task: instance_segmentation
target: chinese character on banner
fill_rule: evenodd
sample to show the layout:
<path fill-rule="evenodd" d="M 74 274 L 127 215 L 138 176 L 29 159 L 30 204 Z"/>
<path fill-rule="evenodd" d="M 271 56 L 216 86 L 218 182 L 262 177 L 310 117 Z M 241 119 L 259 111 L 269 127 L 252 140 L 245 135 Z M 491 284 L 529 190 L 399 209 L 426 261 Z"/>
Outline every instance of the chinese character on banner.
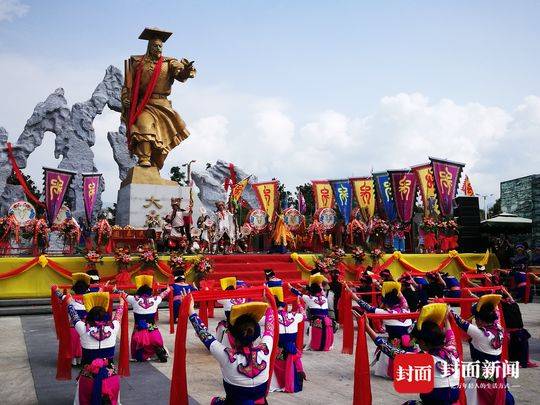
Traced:
<path fill-rule="evenodd" d="M 397 392 L 402 393 L 426 393 L 431 392 L 434 388 L 434 361 L 432 356 L 426 353 L 419 353 L 415 354 L 398 354 L 394 359 L 394 387 Z"/>
<path fill-rule="evenodd" d="M 354 178 L 350 179 L 355 193 L 356 198 L 362 217 L 366 222 L 370 220 L 374 215 L 376 206 L 375 187 L 374 180 L 370 177 L 363 177 L 361 178 Z"/>
<path fill-rule="evenodd" d="M 334 194 L 330 182 L 326 180 L 313 180 L 312 183 L 313 192 L 315 204 L 315 209 L 329 208 L 333 208 L 334 204 Z"/>
<path fill-rule="evenodd" d="M 53 224 L 63 203 L 66 193 L 70 186 L 70 184 L 74 177 L 77 173 L 72 171 L 61 169 L 56 169 L 43 167 L 44 175 L 45 202 L 49 224 Z"/>
<path fill-rule="evenodd" d="M 452 215 L 453 207 L 453 200 L 456 194 L 458 183 L 464 164 L 440 159 L 430 158 L 433 170 L 435 185 L 438 194 L 441 213 L 445 216 L 449 216 Z"/>
<path fill-rule="evenodd" d="M 417 180 L 416 175 L 412 172 L 404 170 L 398 171 L 389 171 L 390 178 L 397 215 L 401 221 L 405 223 L 409 222 L 412 218 L 416 196 Z"/>
<path fill-rule="evenodd" d="M 270 182 L 254 183 L 252 185 L 258 200 L 261 207 L 267 214 L 270 222 L 272 222 L 276 211 L 276 207 L 278 199 L 278 181 L 268 181 Z"/>
<path fill-rule="evenodd" d="M 462 186 L 462 191 L 465 196 L 474 197 L 475 194 L 470 181 L 468 177 L 468 175 L 466 175 Z"/>
<path fill-rule="evenodd" d="M 101 173 L 82 173 L 83 181 L 83 199 L 86 217 L 89 226 L 92 222 L 92 216 L 94 207 L 97 197 L 99 194 L 99 189 L 101 177 Z"/>
<path fill-rule="evenodd" d="M 230 196 L 231 201 L 237 203 L 241 197 L 248 183 L 251 176 L 248 176 L 248 177 L 233 185 L 232 188 Z"/>
<path fill-rule="evenodd" d="M 428 163 L 411 167 L 412 171 L 416 174 L 417 181 L 420 191 L 424 208 L 424 215 L 427 217 L 435 217 L 440 214 L 440 212 L 438 204 L 432 165 Z"/>
<path fill-rule="evenodd" d="M 380 173 L 373 173 L 373 177 L 375 184 L 377 188 L 377 195 L 379 196 L 385 216 L 388 221 L 394 221 L 397 216 L 394 200 L 392 193 L 392 189 L 391 185 L 390 178 L 387 172 L 382 172 Z"/>
<path fill-rule="evenodd" d="M 351 184 L 347 178 L 343 180 L 338 180 L 330 181 L 334 192 L 336 204 L 344 219 L 347 225 L 350 221 L 350 216 L 352 208 L 352 193 L 353 193 Z"/>

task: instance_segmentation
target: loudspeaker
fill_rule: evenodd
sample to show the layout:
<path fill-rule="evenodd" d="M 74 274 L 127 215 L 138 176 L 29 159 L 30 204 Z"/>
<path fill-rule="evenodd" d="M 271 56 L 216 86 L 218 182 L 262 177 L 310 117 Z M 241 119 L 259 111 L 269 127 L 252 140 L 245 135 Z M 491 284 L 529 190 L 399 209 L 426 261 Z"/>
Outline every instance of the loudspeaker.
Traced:
<path fill-rule="evenodd" d="M 484 250 L 484 244 L 481 239 L 479 202 L 477 197 L 467 197 L 461 196 L 455 198 L 454 215 L 459 228 L 459 235 L 458 239 L 459 249 L 462 252 L 482 252 Z"/>

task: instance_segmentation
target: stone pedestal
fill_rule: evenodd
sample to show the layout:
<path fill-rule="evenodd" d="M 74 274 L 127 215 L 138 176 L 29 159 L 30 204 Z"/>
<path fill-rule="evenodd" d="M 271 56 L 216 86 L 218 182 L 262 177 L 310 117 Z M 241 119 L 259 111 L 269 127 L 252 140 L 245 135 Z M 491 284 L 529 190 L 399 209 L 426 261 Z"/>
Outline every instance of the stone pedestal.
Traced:
<path fill-rule="evenodd" d="M 156 167 L 143 167 L 135 166 L 129 170 L 128 175 L 122 183 L 118 193 L 116 215 L 116 224 L 122 226 L 130 225 L 135 228 L 147 228 L 147 215 L 155 213 L 160 215 L 161 221 L 171 209 L 170 200 L 173 198 L 182 197 L 182 208 L 186 208 L 189 203 L 189 187 L 181 187 L 176 182 L 161 178 Z M 162 229 L 159 225 L 156 229 Z"/>

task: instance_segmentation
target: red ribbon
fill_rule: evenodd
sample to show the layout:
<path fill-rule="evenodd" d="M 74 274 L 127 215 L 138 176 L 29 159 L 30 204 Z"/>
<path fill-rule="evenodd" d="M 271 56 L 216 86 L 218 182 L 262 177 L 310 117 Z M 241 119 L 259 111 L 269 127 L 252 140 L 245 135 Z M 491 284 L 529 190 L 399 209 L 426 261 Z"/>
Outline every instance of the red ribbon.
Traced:
<path fill-rule="evenodd" d="M 130 376 L 129 346 L 129 331 L 128 333 L 129 325 L 129 315 L 127 301 L 123 301 L 123 312 L 121 321 L 121 325 L 120 348 L 119 358 L 118 375 L 125 377 Z"/>
<path fill-rule="evenodd" d="M 342 353 L 345 354 L 352 354 L 354 349 L 353 347 L 354 343 L 354 324 L 352 314 L 352 297 L 349 291 L 343 286 L 343 293 L 339 301 L 340 303 L 343 302 L 342 306 L 340 310 L 340 316 L 343 321 L 343 330 Z"/>
<path fill-rule="evenodd" d="M 132 126 L 143 111 L 151 96 L 156 85 L 161 69 L 163 61 L 163 57 L 161 56 L 156 63 L 150 80 L 146 88 L 144 96 L 141 100 L 138 99 L 141 79 L 144 66 L 144 58 L 140 61 L 137 67 L 131 95 L 131 100 L 130 111 L 127 129 L 128 139 L 128 147 L 131 151 L 131 128 Z"/>
<path fill-rule="evenodd" d="M 3 279 L 7 279 L 21 274 L 32 267 L 39 262 L 37 257 L 33 259 L 24 264 L 19 267 L 12 270 L 8 272 L 0 274 L 0 280 Z"/>
<path fill-rule="evenodd" d="M 365 329 L 366 315 L 361 316 L 357 316 L 358 329 L 356 355 L 355 355 L 354 378 L 354 382 L 353 403 L 357 405 L 372 405 L 372 397 L 370 379 L 370 370 L 366 336 Z"/>
<path fill-rule="evenodd" d="M 22 187 L 25 194 L 29 199 L 37 205 L 41 207 L 45 208 L 45 204 L 38 199 L 29 188 L 26 182 L 26 180 L 23 174 L 18 166 L 13 154 L 12 146 L 9 141 L 7 144 L 7 152 L 8 158 L 10 162 L 15 175 L 18 181 Z"/>
<path fill-rule="evenodd" d="M 57 368 L 56 379 L 59 380 L 71 380 L 71 366 L 72 354 L 70 330 L 70 325 L 67 308 L 67 296 L 60 304 L 59 302 L 60 310 L 58 316 L 59 323 L 58 328 L 59 333 L 58 346 Z M 59 299 L 55 295 L 55 299 Z"/>

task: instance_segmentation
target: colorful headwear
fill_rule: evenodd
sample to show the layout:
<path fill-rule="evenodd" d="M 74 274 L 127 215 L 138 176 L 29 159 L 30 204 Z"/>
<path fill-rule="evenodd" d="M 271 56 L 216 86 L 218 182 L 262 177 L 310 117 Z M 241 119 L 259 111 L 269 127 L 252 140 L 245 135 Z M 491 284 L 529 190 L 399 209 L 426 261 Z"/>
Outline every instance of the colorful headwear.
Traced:
<path fill-rule="evenodd" d="M 89 312 L 92 308 L 97 307 L 101 307 L 107 310 L 109 306 L 109 301 L 110 297 L 108 292 L 95 292 L 91 293 L 83 294 L 83 301 L 86 311 Z"/>
<path fill-rule="evenodd" d="M 486 304 L 492 304 L 495 309 L 501 300 L 502 296 L 503 295 L 497 294 L 487 294 L 480 297 L 478 302 L 476 306 L 476 311 L 480 311 L 483 305 Z"/>
<path fill-rule="evenodd" d="M 428 304 L 422 307 L 418 319 L 416 323 L 416 329 L 421 330 L 422 326 L 425 321 L 431 321 L 439 325 L 441 325 L 444 320 L 446 316 L 447 310 L 447 304 L 441 303 L 431 303 L 433 304 Z"/>
<path fill-rule="evenodd" d="M 275 297 L 278 302 L 283 303 L 284 301 L 284 295 L 283 288 L 281 287 L 269 287 L 270 290 Z"/>
<path fill-rule="evenodd" d="M 226 290 L 227 288 L 232 287 L 236 288 L 237 282 L 237 281 L 236 277 L 227 277 L 225 278 L 221 278 L 220 281 L 220 285 L 222 289 L 222 290 Z"/>
<path fill-rule="evenodd" d="M 73 273 L 72 275 L 72 279 L 74 285 L 77 281 L 83 281 L 85 284 L 90 285 L 92 280 L 91 276 L 85 273 L 77 272 L 79 273 Z"/>
<path fill-rule="evenodd" d="M 399 282 L 393 281 L 384 281 L 382 285 L 382 296 L 384 297 L 389 293 L 396 289 L 398 293 L 401 291 L 401 285 Z"/>
<path fill-rule="evenodd" d="M 310 276 L 309 281 L 309 285 L 316 284 L 321 284 L 328 281 L 326 277 L 319 273 L 311 275 Z"/>
<path fill-rule="evenodd" d="M 151 288 L 152 288 L 153 280 L 153 276 L 149 275 L 139 275 L 134 278 L 136 288 L 138 289 L 143 286 L 147 286 Z"/>
<path fill-rule="evenodd" d="M 411 279 L 412 279 L 411 275 L 409 272 L 405 272 L 399 277 L 398 281 L 401 283 L 411 283 Z"/>
<path fill-rule="evenodd" d="M 234 325 L 236 321 L 240 316 L 244 315 L 248 315 L 252 317 L 257 323 L 261 320 L 264 315 L 268 307 L 268 304 L 263 302 L 252 302 L 248 303 L 240 304 L 232 306 L 229 319 L 229 324 Z"/>

